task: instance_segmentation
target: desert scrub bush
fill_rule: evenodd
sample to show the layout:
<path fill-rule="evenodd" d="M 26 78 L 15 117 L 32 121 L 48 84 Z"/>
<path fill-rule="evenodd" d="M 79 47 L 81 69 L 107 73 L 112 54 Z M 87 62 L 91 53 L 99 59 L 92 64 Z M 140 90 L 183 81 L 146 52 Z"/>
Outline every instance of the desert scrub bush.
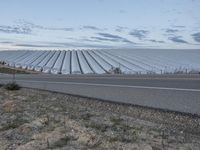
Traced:
<path fill-rule="evenodd" d="M 122 71 L 120 67 L 112 67 L 110 71 L 109 72 L 109 73 L 114 74 L 122 74 Z"/>
<path fill-rule="evenodd" d="M 53 149 L 57 148 L 61 148 L 67 145 L 68 143 L 71 139 L 71 137 L 70 136 L 66 136 L 60 139 L 54 143 L 53 144 L 49 143 L 48 138 L 47 140 L 47 144 L 48 148 Z"/>
<path fill-rule="evenodd" d="M 123 120 L 123 119 L 119 117 L 115 117 L 113 116 L 109 118 L 111 119 L 110 120 L 113 124 L 114 125 L 120 125 L 120 124 Z"/>
<path fill-rule="evenodd" d="M 86 123 L 85 126 L 87 128 L 91 128 L 97 130 L 101 132 L 105 132 L 109 127 L 108 125 L 104 124 L 99 124 L 95 122 L 89 122 L 91 123 Z"/>
<path fill-rule="evenodd" d="M 2 65 L 3 65 L 7 64 L 3 61 L 0 61 L 1 66 Z"/>
<path fill-rule="evenodd" d="M 81 119 L 82 119 L 86 121 L 90 120 L 90 119 L 93 115 L 89 113 L 85 113 L 81 115 Z"/>
<path fill-rule="evenodd" d="M 6 90 L 11 90 L 12 91 L 21 89 L 20 88 L 20 86 L 14 82 L 12 82 L 5 84 L 4 87 Z"/>
<path fill-rule="evenodd" d="M 7 124 L 3 124 L 1 129 L 0 130 L 1 131 L 3 131 L 17 128 L 22 125 L 29 122 L 27 121 L 29 120 L 24 119 L 20 117 L 15 118 L 14 120 L 10 120 L 5 123 Z"/>

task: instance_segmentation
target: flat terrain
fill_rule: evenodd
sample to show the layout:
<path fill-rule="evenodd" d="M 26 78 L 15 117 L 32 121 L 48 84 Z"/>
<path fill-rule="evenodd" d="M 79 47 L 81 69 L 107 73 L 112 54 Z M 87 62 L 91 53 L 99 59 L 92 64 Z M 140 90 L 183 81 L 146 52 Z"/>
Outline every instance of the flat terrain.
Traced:
<path fill-rule="evenodd" d="M 178 113 L 166 112 L 145 108 L 99 101 L 95 99 L 91 99 L 63 94 L 56 93 L 38 90 L 28 89 L 23 88 L 18 91 L 8 91 L 3 88 L 0 88 L 0 150 L 9 149 L 25 150 L 46 149 L 101 149 L 117 150 L 120 149 L 133 149 L 138 150 L 145 149 L 149 150 L 176 149 L 186 149 L 199 150 L 200 144 L 200 118 L 194 116 L 182 115 Z"/>
<path fill-rule="evenodd" d="M 18 68 L 20 69 L 10 67 L 5 65 L 0 64 L 0 73 L 13 74 L 35 74 L 38 72 L 30 71 L 22 69 Z"/>
<path fill-rule="evenodd" d="M 142 106 L 174 111 L 193 114 L 200 115 L 200 75 L 192 75 L 188 74 L 184 75 L 133 75 L 68 75 L 70 76 L 62 75 L 50 75 L 42 74 L 34 75 L 16 75 L 15 79 L 20 86 L 40 89 L 53 91 L 94 98 L 120 103 L 124 103 Z M 6 75 L 0 75 L 0 82 L 8 82 L 12 80 L 12 76 Z"/>

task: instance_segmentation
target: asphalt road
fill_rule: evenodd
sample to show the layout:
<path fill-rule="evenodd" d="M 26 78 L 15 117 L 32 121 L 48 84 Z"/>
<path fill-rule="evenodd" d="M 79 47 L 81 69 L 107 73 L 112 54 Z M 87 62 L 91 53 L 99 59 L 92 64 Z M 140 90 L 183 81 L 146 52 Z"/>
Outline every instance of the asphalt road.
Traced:
<path fill-rule="evenodd" d="M 71 94 L 78 95 L 110 101 L 114 102 L 125 103 L 148 107 L 180 112 L 193 114 L 200 115 L 200 75 L 72 75 L 68 76 L 60 75 L 48 75 L 41 74 L 37 75 L 15 75 L 15 81 L 19 84 L 24 87 L 36 88 L 41 89 L 66 93 Z M 6 75 L 0 74 L 0 82 L 7 82 L 12 81 L 12 75 Z"/>

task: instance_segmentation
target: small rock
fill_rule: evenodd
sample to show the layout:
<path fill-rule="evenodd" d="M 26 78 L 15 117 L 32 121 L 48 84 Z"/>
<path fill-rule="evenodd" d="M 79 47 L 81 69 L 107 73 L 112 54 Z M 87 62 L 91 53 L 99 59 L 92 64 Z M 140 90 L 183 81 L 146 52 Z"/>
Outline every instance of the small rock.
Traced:
<path fill-rule="evenodd" d="M 181 134 L 183 134 L 183 131 L 180 131 Z"/>

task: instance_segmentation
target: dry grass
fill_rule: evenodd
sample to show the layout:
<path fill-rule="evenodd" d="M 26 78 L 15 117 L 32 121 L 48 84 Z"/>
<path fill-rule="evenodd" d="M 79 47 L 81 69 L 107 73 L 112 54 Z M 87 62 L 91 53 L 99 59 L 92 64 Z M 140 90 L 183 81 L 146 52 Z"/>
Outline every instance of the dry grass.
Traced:
<path fill-rule="evenodd" d="M 200 118 L 196 117 L 155 110 L 105 102 L 63 94 L 49 92 L 45 91 L 26 89 L 23 88 L 17 91 L 9 91 L 0 87 L 0 149 L 52 149 L 119 149 L 162 149 L 198 149 L 200 146 Z"/>

